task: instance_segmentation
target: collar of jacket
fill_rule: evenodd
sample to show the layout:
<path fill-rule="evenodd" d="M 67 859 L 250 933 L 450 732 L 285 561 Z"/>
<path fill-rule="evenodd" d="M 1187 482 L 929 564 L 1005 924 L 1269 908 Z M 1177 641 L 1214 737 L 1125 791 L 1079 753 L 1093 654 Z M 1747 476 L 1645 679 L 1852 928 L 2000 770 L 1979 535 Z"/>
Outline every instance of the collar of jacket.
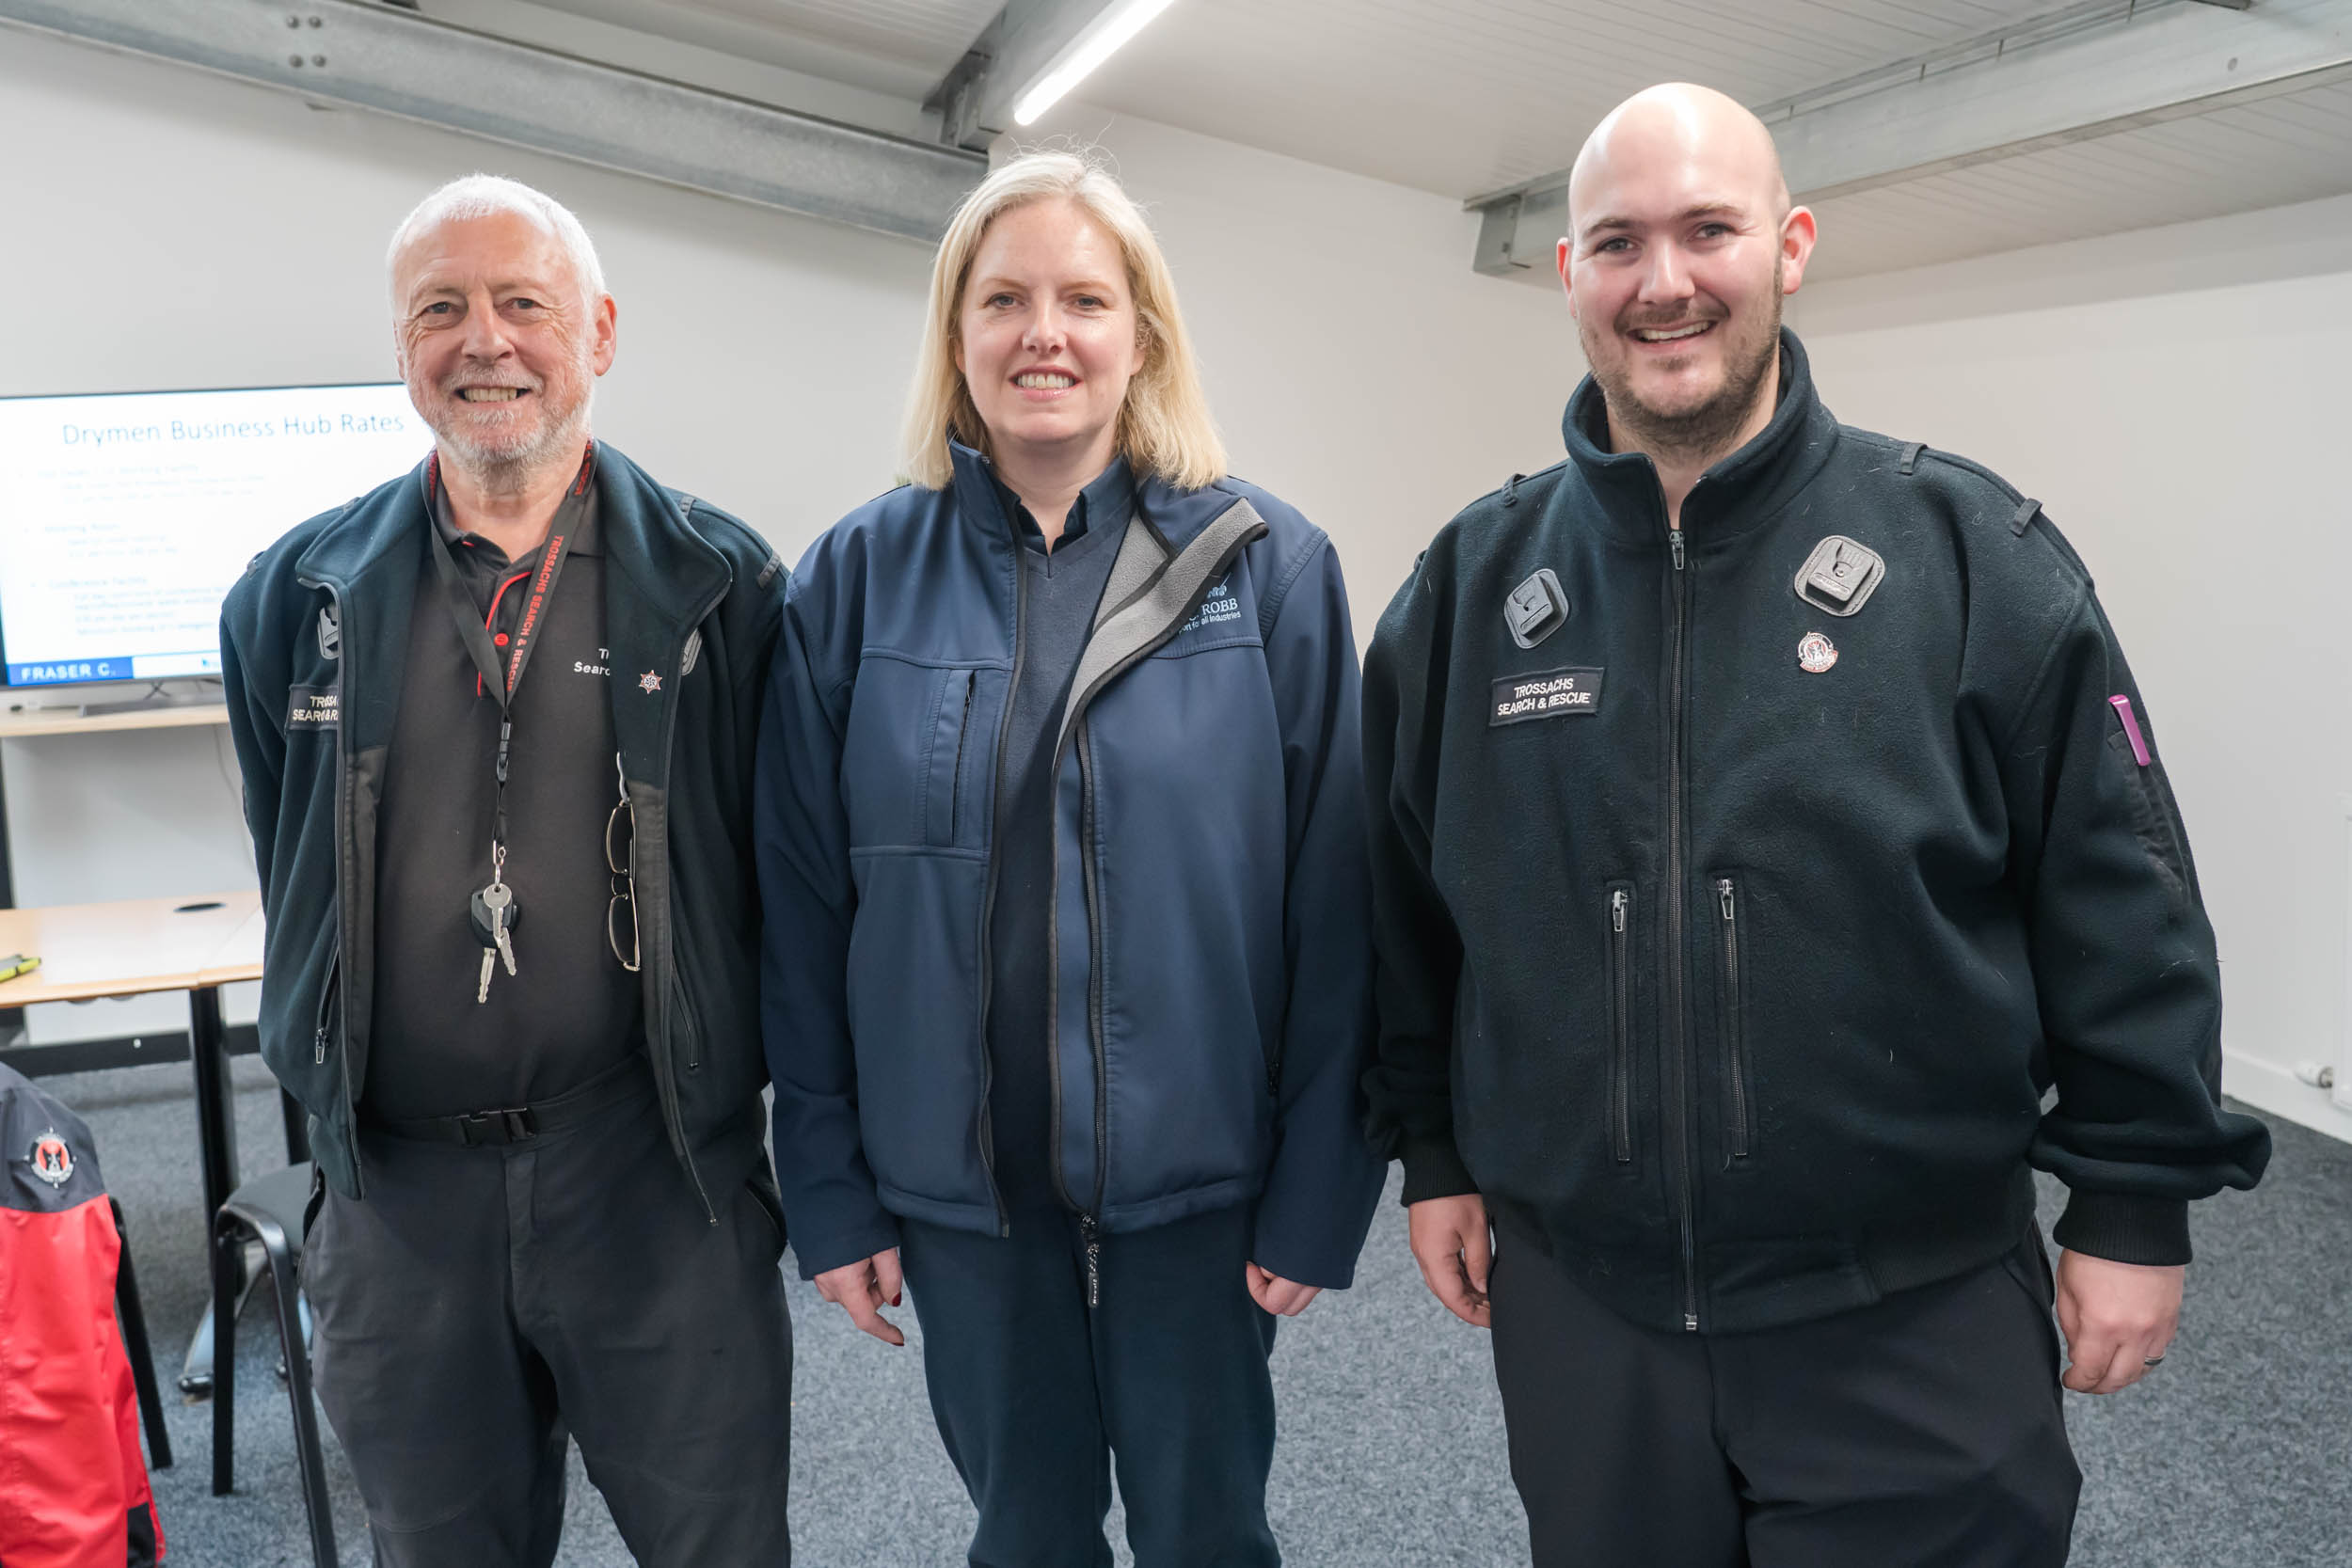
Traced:
<path fill-rule="evenodd" d="M 1756 437 L 1705 472 L 1683 501 L 1681 523 L 1694 551 L 1704 552 L 1746 534 L 1767 521 L 1816 475 L 1838 439 L 1838 423 L 1818 398 L 1805 353 L 1795 334 L 1784 326 L 1780 333 L 1782 392 L 1772 418 Z M 1662 498 L 1655 466 L 1645 453 L 1611 451 L 1602 444 L 1607 431 L 1604 399 L 1597 383 L 1588 374 L 1573 393 L 1563 419 L 1564 440 L 1573 466 L 1593 499 L 1603 530 L 1623 542 L 1665 549 Z"/>
<path fill-rule="evenodd" d="M 686 639 L 733 579 L 725 558 L 687 521 L 688 500 L 663 488 L 611 444 L 599 442 L 595 472 L 605 577 L 607 635 L 616 669 L 662 676 L 651 701 L 621 700 L 624 678 L 614 675 L 616 731 L 633 777 L 662 777 L 662 721 Z M 341 628 L 349 663 L 363 673 L 360 683 L 343 693 L 343 740 L 354 752 L 389 742 L 401 698 L 400 662 L 417 580 L 419 539 L 433 537 L 427 483 L 428 458 L 408 474 L 357 500 L 304 550 L 295 563 L 298 579 L 332 588 L 342 607 Z"/>
<path fill-rule="evenodd" d="M 629 576 L 647 609 L 660 620 L 680 624 L 696 618 L 713 594 L 723 590 L 730 574 L 725 559 L 685 522 L 684 504 L 609 443 L 597 443 L 594 480 L 598 491 L 600 542 L 611 564 Z M 428 483 L 429 455 L 405 481 L 387 485 L 358 500 L 339 525 L 323 531 L 296 562 L 297 576 L 345 590 L 395 552 L 411 561 L 419 532 L 432 528 Z"/>
<path fill-rule="evenodd" d="M 1128 476 L 1135 515 L 1171 557 L 1242 498 L 1218 483 L 1192 490 L 1181 489 L 1157 477 L 1135 473 L 1131 463 Z M 960 515 L 1009 545 L 1015 543 L 1015 524 L 1004 509 L 993 465 L 986 455 L 951 438 L 948 442 L 953 468 L 951 494 Z"/>

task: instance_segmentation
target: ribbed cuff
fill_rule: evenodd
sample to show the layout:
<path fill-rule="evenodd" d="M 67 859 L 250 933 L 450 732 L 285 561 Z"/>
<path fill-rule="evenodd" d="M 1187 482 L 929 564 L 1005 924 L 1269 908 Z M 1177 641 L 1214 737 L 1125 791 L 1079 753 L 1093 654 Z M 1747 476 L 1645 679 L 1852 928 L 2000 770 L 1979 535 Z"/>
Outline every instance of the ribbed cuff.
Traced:
<path fill-rule="evenodd" d="M 1451 1138 L 1420 1138 L 1407 1136 L 1401 1141 L 1400 1155 L 1405 1170 L 1402 1201 L 1406 1206 L 1429 1199 L 1477 1193 L 1478 1188 Z"/>
<path fill-rule="evenodd" d="M 2052 1230 L 2058 1246 L 2092 1257 L 2130 1264 L 2156 1266 L 2186 1264 L 2192 1260 L 2186 1200 L 2095 1192 L 2073 1192 L 2066 1210 Z"/>

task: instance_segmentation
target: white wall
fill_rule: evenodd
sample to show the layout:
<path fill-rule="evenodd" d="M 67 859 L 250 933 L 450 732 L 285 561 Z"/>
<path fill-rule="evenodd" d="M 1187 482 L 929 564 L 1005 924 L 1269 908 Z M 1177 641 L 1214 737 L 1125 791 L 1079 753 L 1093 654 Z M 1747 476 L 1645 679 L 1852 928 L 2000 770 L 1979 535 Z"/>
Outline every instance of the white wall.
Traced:
<path fill-rule="evenodd" d="M 359 113 L 311 109 L 295 99 L 172 66 L 0 31 L 0 187 L 8 197 L 10 244 L 0 247 L 0 394 L 353 381 L 391 374 L 381 260 L 388 233 L 411 203 L 439 181 L 481 166 L 538 183 L 575 208 L 596 238 L 620 309 L 620 356 L 598 394 L 596 430 L 661 477 L 740 513 L 792 559 L 833 518 L 889 485 L 898 408 L 915 341 L 930 256 L 923 248 Z M 1571 333 L 1550 299 L 1468 271 L 1473 220 L 1445 200 L 1145 122 L 1092 120 L 1164 231 L 1238 471 L 1300 505 L 1341 542 L 1362 637 L 1429 535 L 1466 499 L 1557 456 L 1556 412 L 1576 374 Z M 17 899 L 24 905 L 167 895 L 250 884 L 252 876 L 223 732 L 203 729 L 13 741 L 2 745 Z M 35 1010 L 35 1037 L 47 1039 L 184 1026 L 176 999 Z M 231 1017 L 250 1017 L 251 997 L 230 996 Z"/>
<path fill-rule="evenodd" d="M 2352 421 L 2352 198 L 2338 199 L 1828 285 L 1798 295 L 1791 316 L 1808 344 L 1823 396 L 1842 419 L 1975 457 L 2037 498 L 2087 561 L 2153 715 L 2218 938 L 2225 974 L 2225 1086 L 2256 1105 L 2342 1136 L 2352 1136 L 2352 1114 L 2292 1076 L 2298 1061 L 2352 1064 L 2347 1039 L 2347 819 L 2352 810 L 2352 673 L 2344 594 L 2352 578 L 2352 522 L 2335 467 Z"/>

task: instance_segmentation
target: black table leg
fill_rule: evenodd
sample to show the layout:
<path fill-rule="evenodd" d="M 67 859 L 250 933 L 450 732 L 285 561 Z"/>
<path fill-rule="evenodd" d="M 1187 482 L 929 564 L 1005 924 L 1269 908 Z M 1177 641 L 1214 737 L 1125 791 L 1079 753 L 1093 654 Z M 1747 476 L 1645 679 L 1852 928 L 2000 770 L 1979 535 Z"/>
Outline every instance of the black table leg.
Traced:
<path fill-rule="evenodd" d="M 190 990 L 190 1044 L 205 1208 L 208 1268 L 233 1270 L 229 1291 L 232 1300 L 244 1289 L 244 1261 L 241 1248 L 225 1259 L 230 1250 L 209 1245 L 209 1234 L 220 1210 L 237 1185 L 239 1165 L 225 1034 L 218 988 L 209 987 Z M 184 1393 L 199 1396 L 210 1393 L 213 1372 L 213 1323 L 209 1311 L 192 1339 L 179 1386 Z"/>
<path fill-rule="evenodd" d="M 191 1056 L 196 1085 L 196 1107 L 202 1168 L 202 1180 L 208 1227 L 237 1185 L 239 1164 L 226 1047 L 226 1033 L 217 988 L 201 988 L 189 991 Z"/>

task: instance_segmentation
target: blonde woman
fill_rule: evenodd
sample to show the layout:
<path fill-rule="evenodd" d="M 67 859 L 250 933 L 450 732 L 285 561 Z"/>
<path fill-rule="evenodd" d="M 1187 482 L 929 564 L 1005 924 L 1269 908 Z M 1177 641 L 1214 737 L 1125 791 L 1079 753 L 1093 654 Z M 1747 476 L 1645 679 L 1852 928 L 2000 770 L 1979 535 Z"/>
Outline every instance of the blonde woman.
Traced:
<path fill-rule="evenodd" d="M 1279 1562 L 1263 1501 L 1275 1429 L 1267 1363 L 1277 1321 L 1349 1280 L 1382 1177 L 1363 1140 L 1358 1081 L 1370 1054 L 1369 956 L 1356 657 L 1339 565 L 1325 536 L 1275 497 L 1227 476 L 1162 253 L 1137 208 L 1107 173 L 1078 155 L 1023 155 L 990 175 L 954 218 L 937 259 L 906 434 L 909 483 L 851 513 L 811 548 L 793 581 L 759 748 L 755 854 L 766 911 L 763 1004 L 780 1175 L 800 1266 L 871 1336 L 904 1342 L 882 1310 L 912 1286 L 936 1421 L 980 1514 L 970 1562 L 1011 1568 L 1104 1564 L 1113 1456 L 1138 1567 Z"/>

